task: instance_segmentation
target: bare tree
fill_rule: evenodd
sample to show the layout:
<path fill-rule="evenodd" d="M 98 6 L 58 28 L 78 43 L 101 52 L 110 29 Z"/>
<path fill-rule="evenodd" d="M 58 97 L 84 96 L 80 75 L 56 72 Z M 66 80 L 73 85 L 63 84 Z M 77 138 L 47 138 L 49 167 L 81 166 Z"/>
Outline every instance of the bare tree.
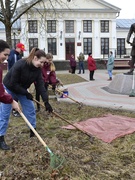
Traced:
<path fill-rule="evenodd" d="M 6 39 L 7 42 L 10 46 L 11 48 L 12 44 L 11 37 L 12 27 L 15 22 L 24 14 L 33 7 L 33 6 L 42 1 L 43 0 L 34 0 L 34 1 L 32 0 L 28 3 L 26 3 L 22 5 L 20 10 L 16 13 L 16 11 L 17 7 L 20 2 L 20 0 L 0 0 L 0 21 L 5 25 Z"/>

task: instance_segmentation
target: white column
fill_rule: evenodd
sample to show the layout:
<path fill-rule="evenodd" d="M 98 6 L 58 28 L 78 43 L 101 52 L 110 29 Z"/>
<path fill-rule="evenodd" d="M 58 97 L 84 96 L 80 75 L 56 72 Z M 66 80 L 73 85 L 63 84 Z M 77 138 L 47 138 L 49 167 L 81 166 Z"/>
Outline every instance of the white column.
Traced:
<path fill-rule="evenodd" d="M 94 58 L 100 58 L 100 53 L 101 55 L 100 48 L 100 21 L 96 19 L 95 21 L 94 19 L 93 28 L 93 32 L 92 45 L 93 45 L 92 48 L 93 51 L 92 54 Z"/>
<path fill-rule="evenodd" d="M 64 25 L 64 21 L 63 20 L 59 20 L 58 23 L 58 44 L 57 42 L 58 46 L 58 53 L 57 57 L 59 57 L 56 59 L 61 60 L 65 60 L 65 38 Z"/>
<path fill-rule="evenodd" d="M 112 20 L 111 26 L 112 28 L 111 27 L 112 32 L 111 30 L 111 36 L 110 34 L 111 39 L 110 46 L 112 47 L 110 47 L 113 52 L 114 53 L 115 53 L 116 47 L 116 40 L 117 42 L 116 33 L 116 20 Z"/>
<path fill-rule="evenodd" d="M 47 37 L 46 33 L 46 29 L 44 27 L 44 23 L 42 24 L 40 24 L 38 36 L 37 39 L 38 37 L 38 47 L 43 50 L 47 53 L 48 52 L 46 48 L 46 41 L 47 41 L 46 37 Z M 41 32 L 42 32 L 42 33 L 41 34 Z"/>
<path fill-rule="evenodd" d="M 24 56 L 28 56 L 29 52 L 29 48 L 28 39 L 28 33 L 26 31 L 27 27 L 26 29 L 26 21 L 28 20 L 24 19 L 21 19 L 21 32 L 19 36 L 20 36 L 20 42 L 24 44 L 25 46 L 26 51 L 24 51 Z"/>
<path fill-rule="evenodd" d="M 76 19 L 76 34 L 75 32 L 76 36 L 76 43 L 81 43 L 81 46 L 76 45 L 78 46 L 75 45 L 75 50 L 76 54 L 75 55 L 76 57 L 75 58 L 81 53 L 79 52 L 83 52 L 83 46 L 82 48 L 83 44 L 83 36 L 82 23 L 81 25 L 82 21 L 78 19 L 77 21 Z"/>

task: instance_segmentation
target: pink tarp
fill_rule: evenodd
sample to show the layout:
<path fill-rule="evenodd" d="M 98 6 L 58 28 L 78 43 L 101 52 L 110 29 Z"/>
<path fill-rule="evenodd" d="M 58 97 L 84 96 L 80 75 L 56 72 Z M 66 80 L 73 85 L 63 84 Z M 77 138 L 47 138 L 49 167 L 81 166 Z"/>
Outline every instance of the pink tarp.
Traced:
<path fill-rule="evenodd" d="M 94 136 L 100 139 L 105 142 L 109 143 L 113 141 L 115 139 L 119 137 L 121 137 L 127 134 L 130 134 L 134 132 L 135 130 L 135 118 L 131 118 L 122 116 L 108 114 L 103 117 L 95 118 L 87 119 L 89 120 L 79 122 L 74 124 L 76 126 L 89 134 Z M 61 128 L 72 129 L 76 129 L 71 125 L 67 125 L 69 126 L 64 126 Z"/>

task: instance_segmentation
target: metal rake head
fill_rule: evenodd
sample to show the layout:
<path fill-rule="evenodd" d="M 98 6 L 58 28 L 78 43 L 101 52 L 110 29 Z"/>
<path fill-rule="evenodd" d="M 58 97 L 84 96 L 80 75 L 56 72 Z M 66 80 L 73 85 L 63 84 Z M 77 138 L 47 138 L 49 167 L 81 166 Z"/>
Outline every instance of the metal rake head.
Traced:
<path fill-rule="evenodd" d="M 64 162 L 65 162 L 65 158 L 62 157 L 54 154 L 53 153 L 50 157 L 50 167 L 53 169 L 58 169 L 62 167 Z"/>

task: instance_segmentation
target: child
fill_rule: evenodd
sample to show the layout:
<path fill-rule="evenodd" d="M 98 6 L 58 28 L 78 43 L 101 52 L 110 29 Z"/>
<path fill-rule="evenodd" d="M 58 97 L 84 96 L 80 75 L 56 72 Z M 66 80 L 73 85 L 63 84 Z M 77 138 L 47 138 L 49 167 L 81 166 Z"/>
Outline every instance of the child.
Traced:
<path fill-rule="evenodd" d="M 42 75 L 44 83 L 44 85 L 47 91 L 48 91 L 48 85 L 51 85 L 52 86 L 52 90 L 54 90 L 55 92 L 56 85 L 61 84 L 59 85 L 63 85 L 61 81 L 58 79 L 57 79 L 55 70 L 56 70 L 55 66 L 53 62 L 53 55 L 51 53 L 47 53 L 49 54 L 46 54 L 46 59 L 43 66 L 42 71 Z M 37 89 L 37 84 L 35 81 L 36 95 L 36 100 L 39 101 L 40 101 L 40 94 Z M 37 102 L 37 110 L 36 110 L 37 112 L 40 111 L 40 106 Z"/>

